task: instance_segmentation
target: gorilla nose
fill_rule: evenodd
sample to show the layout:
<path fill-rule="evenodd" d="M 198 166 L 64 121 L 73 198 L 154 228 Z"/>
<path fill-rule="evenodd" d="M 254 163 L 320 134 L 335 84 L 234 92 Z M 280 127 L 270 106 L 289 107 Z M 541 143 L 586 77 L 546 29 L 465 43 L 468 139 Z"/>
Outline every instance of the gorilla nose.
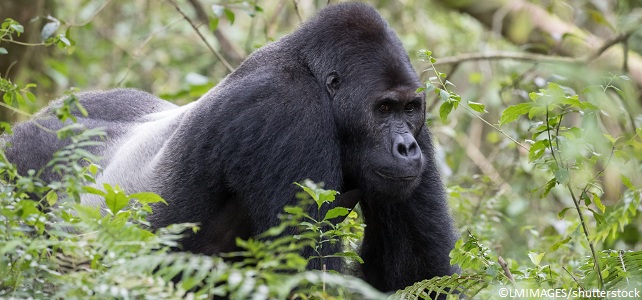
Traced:
<path fill-rule="evenodd" d="M 412 135 L 408 133 L 398 135 L 393 142 L 392 152 L 394 157 L 406 161 L 414 161 L 420 159 L 421 155 L 421 151 L 415 139 Z"/>

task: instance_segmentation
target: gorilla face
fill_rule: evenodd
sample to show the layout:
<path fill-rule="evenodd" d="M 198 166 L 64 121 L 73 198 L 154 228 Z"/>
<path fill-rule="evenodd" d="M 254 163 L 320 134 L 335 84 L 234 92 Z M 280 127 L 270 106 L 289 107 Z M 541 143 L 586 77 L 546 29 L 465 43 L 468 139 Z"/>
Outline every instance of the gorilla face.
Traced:
<path fill-rule="evenodd" d="M 335 106 L 341 121 L 338 125 L 338 130 L 342 143 L 344 155 L 344 174 L 348 180 L 352 179 L 358 187 L 366 191 L 387 196 L 390 200 L 407 198 L 420 182 L 427 155 L 417 141 L 424 127 L 425 111 L 425 93 L 415 93 L 419 84 L 416 74 L 401 61 L 396 63 L 404 68 L 388 68 L 378 74 L 363 74 L 343 78 L 335 71 L 327 76 L 326 87 L 329 95 L 334 98 Z M 364 89 L 364 81 L 376 83 L 379 88 Z M 356 76 L 359 80 L 351 79 Z"/>
<path fill-rule="evenodd" d="M 368 101 L 371 116 L 368 120 L 370 124 L 366 124 L 373 132 L 365 144 L 370 145 L 367 149 L 363 149 L 364 153 L 363 162 L 361 166 L 361 181 L 368 190 L 390 196 L 392 198 L 406 198 L 414 189 L 420 181 L 421 175 L 424 169 L 424 155 L 421 148 L 417 142 L 418 135 L 423 127 L 424 117 L 424 95 L 415 93 L 416 88 L 409 86 L 400 86 L 389 90 L 374 97 L 374 99 Z"/>

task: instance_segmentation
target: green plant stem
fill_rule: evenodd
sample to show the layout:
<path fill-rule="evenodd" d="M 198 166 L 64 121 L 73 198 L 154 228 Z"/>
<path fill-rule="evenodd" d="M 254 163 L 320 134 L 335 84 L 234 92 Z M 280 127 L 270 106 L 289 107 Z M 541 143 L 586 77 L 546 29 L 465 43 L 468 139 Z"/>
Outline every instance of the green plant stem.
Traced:
<path fill-rule="evenodd" d="M 598 258 L 595 248 L 592 241 L 590 239 L 589 231 L 582 213 L 580 208 L 579 201 L 576 197 L 571 186 L 570 181 L 566 186 L 570 193 L 572 197 L 573 202 L 579 217 L 583 230 L 585 236 L 589 245 L 592 255 L 594 261 L 594 265 L 599 279 L 598 286 L 601 290 L 604 285 Z"/>
<path fill-rule="evenodd" d="M 467 105 L 462 105 L 467 111 L 477 118 L 503 135 L 522 148 L 528 151 L 530 149 L 519 142 L 506 133 L 502 130 L 492 124 L 477 114 Z M 442 88 L 449 93 L 450 92 L 441 77 L 440 74 L 435 67 L 435 63 L 432 62 L 429 57 L 428 61 L 430 64 Z M 461 102 L 458 104 L 462 104 Z"/>
<path fill-rule="evenodd" d="M 48 45 L 45 43 L 28 43 L 17 41 L 12 39 L 8 39 L 0 38 L 0 41 L 5 42 L 16 44 L 24 46 L 43 46 Z"/>
<path fill-rule="evenodd" d="M 581 210 L 579 202 L 573 191 L 571 183 L 569 178 L 569 181 L 565 184 L 570 193 L 581 223 L 583 231 L 589 245 L 592 255 L 596 271 L 598 275 L 599 280 L 598 285 L 601 290 L 603 287 L 603 278 L 602 276 L 598 258 L 594 245 L 590 238 L 589 230 Z M 560 158 L 559 162 L 555 154 L 555 150 L 553 147 L 550 124 L 549 119 L 549 115 L 548 102 L 546 105 L 546 119 L 547 129 L 546 129 L 549 141 L 549 147 L 552 156 L 558 168 L 563 168 L 561 158 Z M 557 138 L 561 124 L 564 114 L 561 114 L 556 127 L 555 138 L 557 148 L 559 149 L 559 142 Z M 565 169 L 569 172 L 568 168 Z M 582 192 L 584 195 L 584 190 Z"/>
<path fill-rule="evenodd" d="M 0 102 L 0 106 L 1 106 L 12 111 L 16 113 L 21 114 L 28 117 L 31 117 L 31 114 L 27 113 L 7 104 L 3 102 Z"/>
<path fill-rule="evenodd" d="M 528 151 L 529 151 L 529 148 L 522 144 L 502 130 L 489 122 L 477 114 L 467 105 L 462 105 L 462 107 L 487 125 L 491 127 L 506 137 L 514 143 L 520 147 Z"/>

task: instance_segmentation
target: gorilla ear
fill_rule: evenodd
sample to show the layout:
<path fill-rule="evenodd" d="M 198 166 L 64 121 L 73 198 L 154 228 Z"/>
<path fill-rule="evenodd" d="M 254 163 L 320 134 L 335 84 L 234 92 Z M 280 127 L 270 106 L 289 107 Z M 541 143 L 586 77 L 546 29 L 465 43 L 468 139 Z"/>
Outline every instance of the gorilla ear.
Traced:
<path fill-rule="evenodd" d="M 337 90 L 339 89 L 341 82 L 340 78 L 337 72 L 331 72 L 326 78 L 326 89 L 330 97 L 330 98 L 334 98 L 335 95 Z"/>

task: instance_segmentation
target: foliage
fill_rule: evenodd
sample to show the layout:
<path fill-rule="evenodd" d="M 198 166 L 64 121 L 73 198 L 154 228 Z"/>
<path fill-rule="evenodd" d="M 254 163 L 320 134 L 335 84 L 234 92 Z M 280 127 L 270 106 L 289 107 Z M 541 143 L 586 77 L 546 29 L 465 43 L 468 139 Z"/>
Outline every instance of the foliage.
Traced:
<path fill-rule="evenodd" d="M 393 299 L 423 299 L 439 293 L 476 298 L 498 298 L 503 288 L 516 292 L 528 289 L 540 291 L 640 290 L 641 218 L 639 213 L 642 189 L 642 110 L 640 85 L 625 66 L 614 70 L 580 57 L 571 62 L 557 56 L 572 36 L 542 36 L 542 42 L 515 47 L 496 34 L 505 31 L 522 34 L 525 28 L 492 28 L 492 32 L 470 17 L 434 4 L 441 1 L 404 1 L 404 5 L 387 5 L 388 1 L 373 1 L 401 38 L 426 84 L 417 92 L 426 92 L 428 121 L 438 145 L 436 151 L 445 178 L 451 207 L 462 235 L 450 257 L 462 270 L 461 274 L 424 280 L 394 294 Z M 303 203 L 317 208 L 312 215 L 302 206 L 285 208 L 281 225 L 254 239 L 237 242 L 243 251 L 228 254 L 234 261 L 170 251 L 185 230 L 195 230 L 197 224 L 176 225 L 153 233 L 146 228 L 146 219 L 154 205 L 163 205 L 161 199 L 149 194 L 128 194 L 116 185 L 93 186 L 92 177 L 100 171 L 97 158 L 85 150 L 103 140 L 103 133 L 71 124 L 58 133 L 74 142 L 57 153 L 49 167 L 63 176 L 59 182 L 46 183 L 39 179 L 40 170 L 19 176 L 0 150 L 0 297 L 69 298 L 205 298 L 226 293 L 237 299 L 298 296 L 302 298 L 382 298 L 357 278 L 326 272 L 304 271 L 305 262 L 298 250 L 313 246 L 317 253 L 328 243 L 345 243 L 349 251 L 335 255 L 360 261 L 354 252 L 364 229 L 356 209 L 341 223 L 330 222 L 333 216 L 343 217 L 348 210 L 323 208 L 335 195 L 310 183 L 302 183 Z M 64 95 L 64 105 L 55 109 L 58 117 L 73 122 L 72 110 L 82 111 L 70 88 L 76 86 L 83 90 L 127 86 L 142 88 L 181 104 L 194 100 L 220 81 L 228 72 L 206 44 L 220 50 L 234 67 L 233 52 L 243 56 L 284 34 L 308 16 L 314 8 L 259 1 L 252 2 L 200 0 L 208 22 L 200 22 L 188 1 L 173 1 L 199 26 L 202 40 L 172 5 L 148 5 L 145 0 L 110 5 L 110 1 L 82 0 L 61 0 L 64 5 L 41 29 L 42 42 L 31 47 L 51 46 L 41 66 L 30 66 L 17 78 L 8 79 L 0 69 L 1 106 L 26 118 L 53 95 Z M 542 7 L 590 33 L 621 44 L 632 60 L 641 53 L 639 12 L 634 1 L 563 1 L 535 1 Z M 0 42 L 16 41 L 28 28 L 9 18 L 0 26 Z M 484 56 L 480 59 L 452 62 L 461 53 L 504 53 L 527 54 L 532 49 L 541 56 Z M 78 198 L 86 193 L 105 198 L 107 206 L 99 210 L 78 204 Z M 8 120 L 0 120 L 3 132 L 12 132 Z M 9 48 L 0 43 L 0 60 Z M 226 39 L 212 33 L 216 28 Z"/>

